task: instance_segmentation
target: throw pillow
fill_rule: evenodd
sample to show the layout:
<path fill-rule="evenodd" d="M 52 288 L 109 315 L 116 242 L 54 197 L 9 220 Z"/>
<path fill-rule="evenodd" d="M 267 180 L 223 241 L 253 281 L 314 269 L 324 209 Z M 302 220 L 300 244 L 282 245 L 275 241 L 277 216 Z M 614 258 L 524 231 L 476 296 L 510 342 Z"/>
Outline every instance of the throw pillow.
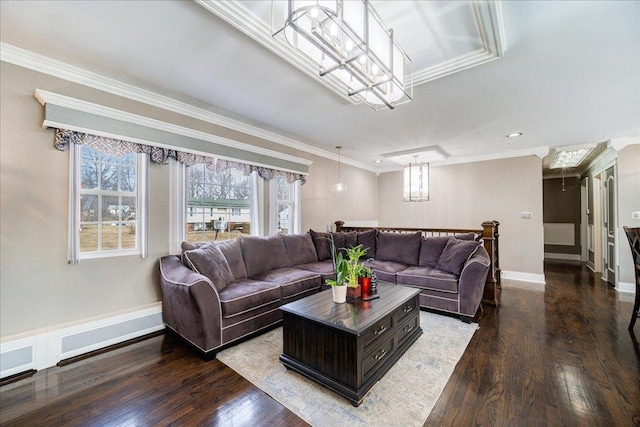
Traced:
<path fill-rule="evenodd" d="M 378 235 L 376 255 L 376 260 L 386 261 L 390 261 L 404 264 L 414 266 L 418 264 L 421 242 L 421 232 L 409 233 L 401 233 L 379 232 Z"/>
<path fill-rule="evenodd" d="M 331 255 L 329 239 L 329 232 L 319 232 L 312 230 L 309 231 L 314 245 L 317 253 L 317 261 L 323 261 L 331 258 Z"/>
<path fill-rule="evenodd" d="M 442 253 L 447 243 L 452 238 L 448 236 L 437 236 L 435 237 L 429 237 L 421 241 L 419 260 L 418 264 L 419 266 L 435 268 Z"/>
<path fill-rule="evenodd" d="M 192 270 L 207 277 L 213 284 L 218 291 L 222 291 L 226 286 L 234 280 L 231 270 L 222 252 L 215 243 L 210 243 L 199 248 L 184 252 L 184 259 Z"/>
<path fill-rule="evenodd" d="M 273 236 L 264 237 L 250 236 L 240 236 L 240 242 L 244 261 L 248 277 L 268 271 L 275 270 L 281 268 L 288 267 L 288 259 L 282 235 L 278 234 Z"/>
<path fill-rule="evenodd" d="M 247 278 L 247 272 L 241 249 L 240 242 L 238 238 L 228 241 L 224 241 L 217 244 L 224 255 L 229 265 L 235 280 L 236 279 Z"/>
<path fill-rule="evenodd" d="M 372 230 L 362 231 L 357 233 L 357 244 L 362 244 L 364 249 L 367 251 L 365 258 L 376 258 L 377 229 L 370 229 Z"/>
<path fill-rule="evenodd" d="M 345 241 L 344 234 L 342 233 L 331 232 L 335 246 L 336 254 L 342 249 L 342 250 L 344 256 Z"/>
<path fill-rule="evenodd" d="M 461 240 L 452 238 L 447 243 L 437 263 L 436 268 L 450 273 L 459 276 L 467 260 L 480 248 L 481 244 L 478 242 Z"/>
<path fill-rule="evenodd" d="M 461 234 L 453 235 L 456 239 L 463 240 L 471 240 L 471 241 L 475 240 L 475 234 L 473 233 L 464 233 L 466 234 Z"/>
<path fill-rule="evenodd" d="M 318 258 L 316 250 L 309 232 L 305 234 L 291 234 L 282 236 L 287 254 L 290 268 L 291 267 L 298 265 L 316 262 Z"/>
<path fill-rule="evenodd" d="M 196 249 L 201 247 L 211 242 L 196 242 L 184 241 L 181 243 L 181 247 L 182 251 L 186 251 Z"/>
<path fill-rule="evenodd" d="M 346 256 L 346 249 L 357 246 L 357 233 L 358 232 L 355 231 L 351 232 L 346 232 L 342 233 L 344 240 L 343 245 L 341 246 L 336 246 L 339 248 L 343 248 L 341 252 L 343 253 L 343 256 Z"/>

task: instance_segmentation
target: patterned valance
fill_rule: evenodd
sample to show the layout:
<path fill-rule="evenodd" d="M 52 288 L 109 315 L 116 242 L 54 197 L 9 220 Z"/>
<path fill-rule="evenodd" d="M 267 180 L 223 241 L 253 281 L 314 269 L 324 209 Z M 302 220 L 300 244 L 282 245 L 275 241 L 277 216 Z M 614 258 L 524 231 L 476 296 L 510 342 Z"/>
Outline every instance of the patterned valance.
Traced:
<path fill-rule="evenodd" d="M 168 163 L 168 159 L 173 158 L 189 167 L 201 163 L 206 164 L 208 169 L 215 170 L 225 170 L 231 168 L 237 169 L 248 175 L 255 171 L 263 178 L 269 180 L 279 177 L 283 178 L 290 183 L 300 180 L 303 185 L 306 181 L 305 175 L 253 165 L 206 156 L 170 149 L 105 137 L 63 129 L 56 129 L 55 138 L 55 147 L 59 150 L 63 151 L 66 145 L 71 144 L 86 145 L 106 155 L 119 157 L 131 153 L 147 153 L 153 163 L 164 165 Z"/>

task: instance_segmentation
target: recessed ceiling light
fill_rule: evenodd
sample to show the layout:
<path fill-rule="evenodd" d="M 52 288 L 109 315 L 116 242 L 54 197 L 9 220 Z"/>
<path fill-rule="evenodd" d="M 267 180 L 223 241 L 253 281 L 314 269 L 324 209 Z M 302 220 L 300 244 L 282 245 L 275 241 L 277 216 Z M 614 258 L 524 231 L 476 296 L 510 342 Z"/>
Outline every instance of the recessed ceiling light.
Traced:
<path fill-rule="evenodd" d="M 379 160 L 374 160 L 373 162 L 378 164 L 383 162 L 384 161 L 377 159 Z"/>
<path fill-rule="evenodd" d="M 521 136 L 523 133 L 521 132 L 517 132 L 519 133 L 512 133 L 507 135 L 508 138 L 512 138 Z"/>

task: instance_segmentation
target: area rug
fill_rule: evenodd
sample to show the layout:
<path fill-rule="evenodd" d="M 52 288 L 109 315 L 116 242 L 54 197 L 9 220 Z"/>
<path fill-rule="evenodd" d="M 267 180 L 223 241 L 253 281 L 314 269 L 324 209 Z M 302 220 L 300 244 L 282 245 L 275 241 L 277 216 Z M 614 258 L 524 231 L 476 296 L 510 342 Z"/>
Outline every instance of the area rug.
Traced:
<path fill-rule="evenodd" d="M 427 312 L 420 312 L 420 322 L 424 333 L 369 392 L 359 407 L 354 407 L 345 399 L 292 370 L 287 370 L 278 360 L 282 350 L 282 327 L 218 353 L 217 358 L 300 417 L 313 426 L 421 426 L 426 420 L 478 326 L 464 323 L 457 319 Z"/>

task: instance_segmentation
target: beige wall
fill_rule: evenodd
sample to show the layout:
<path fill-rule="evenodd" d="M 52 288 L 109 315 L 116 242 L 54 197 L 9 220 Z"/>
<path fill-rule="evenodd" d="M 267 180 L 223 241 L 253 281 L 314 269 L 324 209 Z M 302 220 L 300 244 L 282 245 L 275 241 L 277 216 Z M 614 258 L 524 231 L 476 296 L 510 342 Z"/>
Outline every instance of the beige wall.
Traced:
<path fill-rule="evenodd" d="M 325 231 L 328 224 L 332 227 L 336 220 L 351 221 L 376 221 L 378 214 L 378 181 L 375 173 L 342 164 L 341 171 L 342 181 L 348 185 L 349 191 L 345 193 L 335 193 L 330 190 L 331 186 L 337 182 L 338 171 L 336 162 L 324 158 L 312 157 L 313 163 L 310 167 L 310 172 L 306 183 L 302 188 L 302 230 L 305 231 L 311 228 L 318 231 Z"/>
<path fill-rule="evenodd" d="M 2 63 L 1 75 L 0 192 L 0 245 L 1 261 L 0 284 L 0 337 L 8 336 L 141 307 L 161 300 L 155 274 L 157 258 L 168 251 L 168 200 L 169 168 L 151 164 L 149 172 L 149 256 L 145 259 L 135 256 L 87 260 L 75 265 L 67 264 L 67 235 L 69 154 L 53 148 L 53 129 L 42 129 L 43 108 L 33 96 L 35 88 L 55 91 L 67 88 L 70 84 L 51 77 Z"/>
<path fill-rule="evenodd" d="M 342 176 L 353 189 L 344 196 L 329 191 L 337 176 L 337 163 L 326 159 L 153 107 L 92 89 L 0 61 L 1 102 L 0 117 L 2 125 L 0 129 L 0 337 L 6 337 L 137 309 L 161 300 L 157 274 L 157 259 L 169 252 L 169 167 L 151 164 L 149 172 L 149 256 L 145 259 L 135 256 L 85 260 L 76 265 L 67 264 L 67 233 L 69 154 L 53 148 L 53 130 L 40 127 L 44 117 L 44 109 L 34 97 L 34 90 L 38 88 L 245 142 L 312 160 L 308 182 L 302 188 L 302 230 L 313 228 L 321 230 L 338 219 L 355 219 L 376 220 L 377 180 L 374 173 L 343 165 Z"/>
<path fill-rule="evenodd" d="M 68 178 L 69 166 L 68 153 L 55 150 L 53 146 L 53 130 L 41 128 L 43 109 L 32 94 L 36 88 L 71 96 L 138 114 L 228 137 L 313 160 L 307 184 L 302 187 L 302 229 L 323 230 L 337 219 L 348 221 L 379 221 L 381 226 L 416 226 L 477 228 L 483 220 L 494 219 L 501 221 L 501 262 L 503 270 L 535 274 L 543 274 L 542 191 L 541 159 L 528 157 L 431 168 L 431 202 L 405 203 L 402 199 L 400 173 L 386 173 L 377 177 L 374 173 L 343 165 L 342 178 L 350 187 L 349 193 L 337 194 L 329 191 L 338 176 L 336 162 L 219 127 L 12 65 L 0 61 L 0 151 L 0 337 L 6 337 L 136 309 L 160 301 L 156 267 L 158 258 L 168 253 L 169 239 L 169 168 L 151 164 L 149 174 L 149 256 L 144 260 L 136 256 L 89 260 L 73 266 L 67 263 Z M 625 220 L 633 210 L 640 210 L 638 184 L 640 177 L 638 162 L 640 146 L 636 145 L 621 150 L 619 160 L 620 226 L 633 223 Z M 621 280 L 633 281 L 633 271 L 621 265 Z M 520 220 L 521 211 L 532 211 L 533 220 Z"/>
<path fill-rule="evenodd" d="M 640 227 L 640 220 L 633 220 L 631 214 L 635 211 L 640 211 L 640 144 L 637 144 L 628 146 L 619 151 L 617 160 L 618 208 L 619 264 L 619 274 L 618 281 L 633 285 L 635 281 L 633 262 L 628 242 L 624 233 L 623 226 L 632 227 Z"/>
<path fill-rule="evenodd" d="M 402 193 L 402 176 L 400 172 L 380 174 L 378 199 L 385 201 L 379 205 L 379 226 L 415 226 L 437 228 L 481 228 L 481 223 L 486 220 L 498 220 L 500 224 L 500 263 L 503 270 L 532 274 L 543 274 L 542 177 L 541 159 L 535 156 L 523 157 L 430 168 L 430 201 L 418 203 L 403 202 Z M 520 213 L 524 211 L 532 212 L 533 216 L 530 220 L 520 219 Z"/>

